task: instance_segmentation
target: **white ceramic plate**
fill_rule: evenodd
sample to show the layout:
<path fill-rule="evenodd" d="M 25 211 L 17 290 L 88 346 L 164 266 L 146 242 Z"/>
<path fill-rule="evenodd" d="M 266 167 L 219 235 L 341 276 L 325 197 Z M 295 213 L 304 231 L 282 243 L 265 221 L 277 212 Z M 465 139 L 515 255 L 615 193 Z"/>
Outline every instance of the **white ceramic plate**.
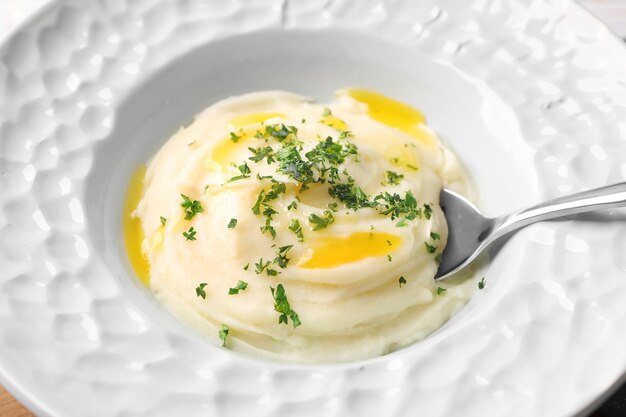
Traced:
<path fill-rule="evenodd" d="M 623 180 L 626 174 L 626 49 L 602 25 L 569 1 L 483 0 L 398 1 L 368 0 L 254 1 L 224 0 L 58 0 L 13 34 L 0 49 L 0 381 L 31 409 L 43 416 L 461 416 L 552 417 L 582 415 L 617 383 L 626 369 L 626 228 L 618 214 L 537 225 L 511 238 L 489 267 L 486 286 L 459 315 L 428 339 L 395 353 L 368 361 L 329 366 L 303 366 L 263 362 L 210 345 L 178 323 L 134 280 L 121 244 L 121 201 L 131 170 L 148 159 L 178 127 L 210 103 L 229 95 L 264 89 L 283 89 L 325 100 L 340 86 L 355 85 L 373 88 L 422 108 L 437 132 L 461 155 L 476 180 L 486 212 L 496 214 L 561 194 Z"/>

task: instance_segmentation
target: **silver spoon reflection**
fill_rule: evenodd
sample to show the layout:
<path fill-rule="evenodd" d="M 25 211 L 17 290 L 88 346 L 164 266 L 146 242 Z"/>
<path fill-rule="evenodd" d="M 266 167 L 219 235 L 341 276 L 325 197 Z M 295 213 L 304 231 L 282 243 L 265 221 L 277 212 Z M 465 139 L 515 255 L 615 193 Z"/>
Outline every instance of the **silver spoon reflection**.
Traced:
<path fill-rule="evenodd" d="M 435 280 L 439 281 L 448 278 L 468 265 L 474 260 L 487 248 L 500 238 L 533 223 L 590 211 L 622 207 L 626 206 L 626 183 L 616 184 L 557 198 L 511 214 L 494 218 L 484 217 L 475 206 L 465 198 L 450 190 L 443 189 L 440 196 L 440 204 L 445 214 L 449 229 L 448 240 Z"/>

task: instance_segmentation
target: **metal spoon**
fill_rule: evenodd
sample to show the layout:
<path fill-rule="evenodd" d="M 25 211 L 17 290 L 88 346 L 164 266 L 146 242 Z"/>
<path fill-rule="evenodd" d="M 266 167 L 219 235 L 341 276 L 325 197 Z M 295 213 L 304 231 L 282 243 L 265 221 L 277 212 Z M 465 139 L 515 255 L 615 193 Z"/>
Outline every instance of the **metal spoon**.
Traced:
<path fill-rule="evenodd" d="M 439 281 L 447 278 L 469 265 L 477 256 L 498 239 L 508 234 L 533 223 L 590 211 L 622 207 L 626 207 L 626 182 L 585 191 L 554 199 L 526 209 L 504 216 L 493 218 L 484 217 L 474 205 L 462 196 L 447 189 L 443 189 L 440 196 L 440 204 L 445 214 L 449 230 L 448 241 L 435 280 Z"/>

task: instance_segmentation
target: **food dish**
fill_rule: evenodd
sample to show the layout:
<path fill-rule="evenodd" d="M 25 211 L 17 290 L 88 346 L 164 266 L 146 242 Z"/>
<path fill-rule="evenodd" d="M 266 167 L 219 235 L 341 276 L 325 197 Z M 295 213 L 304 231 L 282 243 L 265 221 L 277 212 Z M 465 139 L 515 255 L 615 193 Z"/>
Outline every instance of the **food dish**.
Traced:
<path fill-rule="evenodd" d="M 467 176 L 454 155 L 443 146 L 420 112 L 375 92 L 355 88 L 339 91 L 337 100 L 325 106 L 290 93 L 275 91 L 252 93 L 223 100 L 209 107 L 165 143 L 145 170 L 140 171 L 129 188 L 124 217 L 126 245 L 135 271 L 180 320 L 227 348 L 275 359 L 312 363 L 362 360 L 394 351 L 430 334 L 465 304 L 477 285 L 469 279 L 436 284 L 433 279 L 447 239 L 447 225 L 437 199 L 443 186 L 468 195 L 470 188 Z"/>
<path fill-rule="evenodd" d="M 434 129 L 464 161 L 477 184 L 485 212 L 499 214 L 560 194 L 622 180 L 622 131 L 626 61 L 623 43 L 574 3 L 561 1 L 529 5 L 527 1 L 315 2 L 211 2 L 145 0 L 138 2 L 57 1 L 14 34 L 0 49 L 1 214 L 0 219 L 0 381 L 38 415 L 252 415 L 429 415 L 570 417 L 583 414 L 624 376 L 626 337 L 618 330 L 625 314 L 623 266 L 624 229 L 610 222 L 559 222 L 534 226 L 513 237 L 493 260 L 485 276 L 487 285 L 448 324 L 420 343 L 379 358 L 332 366 L 307 366 L 260 361 L 206 344 L 171 318 L 133 278 L 122 247 L 120 206 L 132 170 L 156 151 L 188 117 L 216 100 L 248 91 L 281 89 L 327 101 L 326 93 L 344 85 L 365 85 L 422 108 Z"/>

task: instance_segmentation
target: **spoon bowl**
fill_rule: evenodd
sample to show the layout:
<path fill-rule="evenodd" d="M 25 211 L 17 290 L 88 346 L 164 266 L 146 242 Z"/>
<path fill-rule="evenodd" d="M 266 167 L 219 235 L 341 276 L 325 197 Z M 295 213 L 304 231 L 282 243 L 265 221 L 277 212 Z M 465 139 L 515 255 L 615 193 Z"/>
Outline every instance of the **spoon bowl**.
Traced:
<path fill-rule="evenodd" d="M 462 196 L 448 189 L 443 189 L 440 195 L 440 204 L 445 214 L 448 225 L 448 239 L 435 280 L 440 281 L 450 277 L 466 267 L 480 255 L 483 251 L 500 238 L 531 224 L 575 214 L 603 209 L 617 208 L 626 206 L 626 181 L 612 185 L 585 191 L 554 199 L 507 215 L 494 218 L 485 217 L 480 212 L 471 202 Z"/>

